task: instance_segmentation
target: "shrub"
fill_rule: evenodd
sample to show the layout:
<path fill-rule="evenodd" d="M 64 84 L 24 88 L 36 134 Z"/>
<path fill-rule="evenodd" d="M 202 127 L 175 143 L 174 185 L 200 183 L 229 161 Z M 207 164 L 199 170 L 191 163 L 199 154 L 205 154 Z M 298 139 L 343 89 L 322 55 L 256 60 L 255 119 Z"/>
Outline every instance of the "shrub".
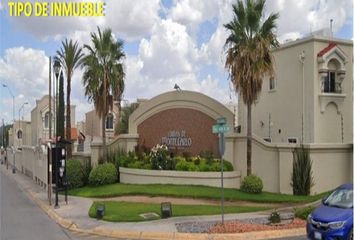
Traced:
<path fill-rule="evenodd" d="M 305 220 L 306 220 L 308 216 L 315 208 L 313 206 L 309 206 L 304 208 L 295 209 L 295 217 Z"/>
<path fill-rule="evenodd" d="M 66 171 L 67 171 L 66 175 L 69 183 L 69 187 L 71 188 L 75 188 L 82 187 L 84 184 L 83 179 L 83 175 L 82 166 L 79 160 L 78 160 L 71 159 L 67 161 Z"/>
<path fill-rule="evenodd" d="M 275 211 L 271 213 L 269 219 L 270 223 L 274 224 L 275 223 L 280 223 L 281 221 L 280 214 L 276 211 Z"/>
<path fill-rule="evenodd" d="M 211 166 L 205 162 L 202 162 L 199 166 L 200 171 L 203 172 L 210 172 L 211 170 Z"/>
<path fill-rule="evenodd" d="M 188 167 L 188 171 L 191 171 L 189 172 L 194 171 L 199 171 L 198 167 L 192 163 L 191 165 L 189 162 Z"/>
<path fill-rule="evenodd" d="M 112 163 L 106 163 L 99 165 L 91 171 L 91 172 L 89 176 L 89 184 L 95 186 L 109 184 L 117 182 L 117 171 L 115 167 Z"/>
<path fill-rule="evenodd" d="M 224 160 L 223 163 L 224 161 L 224 171 L 233 171 L 234 169 L 232 164 L 228 161 Z"/>
<path fill-rule="evenodd" d="M 201 157 L 207 160 L 205 161 L 210 165 L 211 165 L 214 159 L 214 157 L 212 151 L 208 150 L 204 150 L 206 151 L 201 151 L 200 154 Z"/>
<path fill-rule="evenodd" d="M 129 162 L 130 164 L 130 159 L 128 155 L 121 155 L 117 157 L 115 166 L 118 166 L 118 168 L 121 167 L 128 167 Z"/>
<path fill-rule="evenodd" d="M 176 170 L 179 171 L 188 171 L 189 167 L 189 163 L 188 162 L 184 160 L 179 160 L 181 161 L 178 161 L 175 167 Z"/>
<path fill-rule="evenodd" d="M 214 161 L 210 166 L 210 170 L 213 171 L 217 172 L 215 171 L 221 171 L 221 162 L 219 161 Z"/>
<path fill-rule="evenodd" d="M 156 146 L 151 149 L 150 156 L 150 160 L 152 169 L 159 170 L 170 170 L 175 169 L 175 162 L 169 156 L 168 149 L 166 145 L 161 145 L 157 144 Z"/>
<path fill-rule="evenodd" d="M 83 176 L 82 180 L 84 185 L 87 185 L 89 182 L 89 177 L 90 173 L 92 170 L 91 161 L 89 160 L 87 160 L 83 162 L 82 167 L 82 172 Z"/>
<path fill-rule="evenodd" d="M 312 174 L 312 162 L 310 158 L 308 150 L 307 150 L 302 147 L 301 149 L 295 149 L 294 153 L 293 154 L 293 170 L 291 178 L 291 185 L 293 188 L 293 194 L 296 195 L 309 195 L 310 193 L 311 188 L 314 184 L 314 182 Z"/>
<path fill-rule="evenodd" d="M 201 161 L 201 157 L 199 156 L 197 156 L 194 160 L 194 164 L 197 165 L 199 165 Z"/>
<path fill-rule="evenodd" d="M 256 193 L 254 194 L 260 193 L 262 192 L 263 186 L 262 180 L 257 176 L 255 175 L 248 175 L 250 176 L 246 176 L 241 183 L 241 185 L 240 190 L 247 193 Z"/>

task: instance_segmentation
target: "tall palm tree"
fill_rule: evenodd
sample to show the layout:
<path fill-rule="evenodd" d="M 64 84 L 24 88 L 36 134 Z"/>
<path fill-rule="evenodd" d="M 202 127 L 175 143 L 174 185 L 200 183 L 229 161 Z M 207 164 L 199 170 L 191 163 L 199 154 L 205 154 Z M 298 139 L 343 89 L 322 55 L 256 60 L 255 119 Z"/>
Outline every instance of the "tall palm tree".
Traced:
<path fill-rule="evenodd" d="M 93 101 L 95 106 L 96 112 L 101 119 L 103 150 L 103 159 L 105 159 L 107 154 L 106 143 L 105 123 L 107 114 L 113 107 L 114 101 L 120 101 L 124 88 L 124 77 L 125 75 L 122 61 L 125 56 L 123 49 L 123 42 L 120 40 L 117 41 L 113 38 L 111 29 L 106 29 L 102 31 L 98 27 L 98 34 L 94 33 L 91 33 L 92 46 L 84 45 L 84 48 L 88 50 L 88 54 L 83 59 L 83 65 L 84 69 L 83 82 L 85 89 L 85 94 L 88 98 L 89 101 Z"/>
<path fill-rule="evenodd" d="M 238 0 L 237 3 L 232 5 L 234 15 L 232 21 L 223 26 L 231 33 L 225 41 L 226 57 L 225 68 L 228 70 L 230 79 L 239 95 L 247 106 L 247 175 L 252 174 L 251 160 L 252 158 L 252 117 L 251 113 L 253 104 L 257 98 L 262 86 L 263 77 L 274 74 L 273 62 L 274 62 L 271 52 L 271 48 L 276 48 L 279 44 L 275 35 L 276 23 L 279 15 L 271 13 L 269 17 L 265 19 L 263 15 L 265 0 L 245 0 L 247 1 Z"/>
<path fill-rule="evenodd" d="M 58 57 L 64 69 L 66 75 L 67 83 L 67 88 L 66 111 L 66 139 L 71 140 L 71 110 L 70 106 L 71 104 L 70 100 L 71 90 L 71 80 L 75 69 L 81 64 L 81 60 L 84 55 L 82 52 L 82 48 L 79 45 L 77 41 L 73 42 L 72 40 L 65 39 L 62 43 L 62 47 L 58 52 L 57 50 Z M 71 158 L 72 154 L 72 149 L 73 148 L 69 147 L 67 153 L 68 158 Z"/>

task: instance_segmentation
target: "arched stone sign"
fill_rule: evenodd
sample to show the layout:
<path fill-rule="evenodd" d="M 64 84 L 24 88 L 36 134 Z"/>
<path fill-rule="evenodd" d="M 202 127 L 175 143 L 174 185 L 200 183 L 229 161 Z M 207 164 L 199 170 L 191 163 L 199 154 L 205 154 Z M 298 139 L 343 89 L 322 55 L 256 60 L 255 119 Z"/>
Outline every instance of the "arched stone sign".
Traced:
<path fill-rule="evenodd" d="M 209 151 L 213 152 L 214 156 L 219 156 L 218 149 L 218 139 L 217 135 L 212 133 L 212 127 L 216 122 L 216 118 L 225 117 L 230 128 L 233 129 L 234 117 L 233 113 L 223 105 L 217 101 L 207 96 L 200 93 L 189 91 L 174 91 L 162 94 L 155 97 L 148 101 L 141 103 L 139 107 L 131 116 L 129 120 L 129 134 L 139 134 L 138 143 L 150 148 L 157 144 L 166 144 L 171 152 L 178 154 L 187 153 L 191 155 L 197 155 L 202 151 Z"/>

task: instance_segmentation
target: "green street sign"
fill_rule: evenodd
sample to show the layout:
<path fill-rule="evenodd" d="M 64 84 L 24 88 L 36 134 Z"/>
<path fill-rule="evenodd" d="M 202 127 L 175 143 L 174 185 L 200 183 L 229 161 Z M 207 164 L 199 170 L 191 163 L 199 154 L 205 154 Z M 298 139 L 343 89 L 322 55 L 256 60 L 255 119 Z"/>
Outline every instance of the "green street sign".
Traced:
<path fill-rule="evenodd" d="M 217 124 L 221 125 L 222 124 L 226 124 L 226 118 L 222 117 L 223 118 L 218 118 L 217 120 Z"/>
<path fill-rule="evenodd" d="M 225 133 L 229 131 L 229 127 L 227 125 L 221 124 L 223 125 L 217 124 L 215 125 L 213 125 L 212 128 L 212 132 L 215 133 Z"/>

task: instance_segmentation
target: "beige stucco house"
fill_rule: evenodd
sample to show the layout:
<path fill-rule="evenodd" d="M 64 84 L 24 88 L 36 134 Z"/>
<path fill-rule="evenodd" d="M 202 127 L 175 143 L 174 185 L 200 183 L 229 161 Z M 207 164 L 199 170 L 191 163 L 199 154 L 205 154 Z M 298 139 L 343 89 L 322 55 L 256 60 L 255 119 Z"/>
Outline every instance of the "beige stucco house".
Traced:
<path fill-rule="evenodd" d="M 95 138 L 101 138 L 102 136 L 102 125 L 101 119 L 97 114 L 95 110 L 86 113 L 85 116 L 85 125 L 84 123 L 85 130 L 85 134 L 92 139 Z M 113 103 L 113 109 L 108 114 L 106 118 L 105 128 L 106 130 L 106 136 L 107 140 L 112 140 L 115 136 L 115 127 L 117 123 L 119 120 L 118 106 L 118 102 Z"/>
<path fill-rule="evenodd" d="M 273 52 L 275 63 L 275 75 L 264 78 L 261 92 L 255 105 L 252 106 L 252 133 L 267 141 L 278 143 L 282 142 L 313 143 L 353 143 L 353 45 L 352 41 L 314 36 L 283 44 Z M 241 133 L 246 133 L 247 119 L 247 110 L 240 96 L 239 101 L 239 123 L 241 127 Z"/>
<path fill-rule="evenodd" d="M 36 100 L 36 106 L 31 112 L 31 120 L 32 138 L 31 145 L 36 146 L 44 143 L 49 140 L 49 95 L 44 95 L 40 100 Z M 71 126 L 75 126 L 75 105 L 71 105 Z M 54 136 L 55 123 L 54 110 L 53 108 L 54 104 L 54 100 L 52 100 L 52 136 Z"/>
<path fill-rule="evenodd" d="M 32 142 L 31 135 L 32 137 L 31 130 L 31 122 L 27 121 L 16 121 L 14 127 L 15 125 L 15 137 L 13 137 L 13 132 L 12 128 L 10 129 L 9 130 L 9 144 L 10 146 L 14 145 L 20 147 L 24 145 L 31 145 L 31 140 Z"/>

